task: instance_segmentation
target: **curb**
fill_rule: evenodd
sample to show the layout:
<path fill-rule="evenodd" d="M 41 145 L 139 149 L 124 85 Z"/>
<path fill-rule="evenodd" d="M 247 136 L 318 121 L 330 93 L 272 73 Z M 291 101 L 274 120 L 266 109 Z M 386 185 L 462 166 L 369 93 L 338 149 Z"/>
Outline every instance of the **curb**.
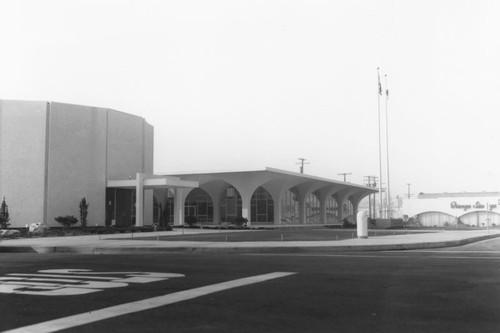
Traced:
<path fill-rule="evenodd" d="M 457 240 L 435 242 L 413 243 L 382 244 L 378 245 L 354 245 L 332 246 L 285 246 L 273 247 L 269 246 L 253 247 L 242 247 L 238 246 L 230 247 L 204 247 L 190 246 L 168 247 L 147 247 L 141 246 L 109 247 L 67 246 L 52 246 L 48 247 L 26 246 L 0 246 L 0 253 L 36 253 L 45 254 L 50 253 L 83 254 L 144 254 L 167 253 L 215 253 L 219 254 L 242 253 L 301 253 L 324 252 L 346 252 L 369 251 L 395 251 L 438 248 L 460 246 L 484 240 L 500 237 L 500 233 Z"/>

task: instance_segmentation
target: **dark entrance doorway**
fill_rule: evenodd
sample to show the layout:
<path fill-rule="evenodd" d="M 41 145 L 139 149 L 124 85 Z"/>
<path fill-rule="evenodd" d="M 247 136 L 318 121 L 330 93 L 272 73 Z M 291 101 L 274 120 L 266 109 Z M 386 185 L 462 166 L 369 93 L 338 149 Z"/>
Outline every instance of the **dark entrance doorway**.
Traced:
<path fill-rule="evenodd" d="M 106 191 L 106 225 L 114 225 L 118 227 L 123 227 L 130 226 L 135 224 L 135 200 L 136 194 L 134 189 L 122 189 L 108 188 Z"/>

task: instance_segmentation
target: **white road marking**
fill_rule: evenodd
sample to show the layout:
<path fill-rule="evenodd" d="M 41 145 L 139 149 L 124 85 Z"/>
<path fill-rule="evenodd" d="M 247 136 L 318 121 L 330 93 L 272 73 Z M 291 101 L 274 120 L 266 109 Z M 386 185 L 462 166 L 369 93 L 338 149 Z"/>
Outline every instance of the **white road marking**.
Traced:
<path fill-rule="evenodd" d="M 103 320 L 128 314 L 146 310 L 200 297 L 209 294 L 234 288 L 266 281 L 295 274 L 294 272 L 276 272 L 272 273 L 248 277 L 192 289 L 173 293 L 133 302 L 84 313 L 18 328 L 3 332 L 6 333 L 38 333 L 53 332 Z"/>
<path fill-rule="evenodd" d="M 304 254 L 306 253 L 298 254 L 294 254 L 292 253 L 288 254 L 278 253 L 274 254 L 270 253 L 250 253 L 243 255 L 254 256 L 293 256 L 316 257 L 337 257 L 360 258 L 403 258 L 426 259 L 481 259 L 496 260 L 500 260 L 500 256 L 441 256 L 427 256 L 423 257 L 414 255 L 368 255 L 346 254 Z M 415 253 L 412 251 L 400 251 L 406 253 Z M 447 253 L 461 253 L 459 252 L 451 252 L 451 251 Z M 439 251 L 434 252 L 439 254 Z"/>
<path fill-rule="evenodd" d="M 184 274 L 174 273 L 142 272 L 96 272 L 86 269 L 53 269 L 51 270 L 41 270 L 42 274 L 12 273 L 0 278 L 0 293 L 9 293 L 33 295 L 46 296 L 67 296 L 78 295 L 96 292 L 109 288 L 125 287 L 132 283 L 139 283 L 141 284 L 160 281 L 178 277 L 184 277 Z M 104 274 L 116 275 L 112 277 L 102 276 L 95 276 Z M 58 273 L 56 274 L 47 274 L 49 273 Z"/>
<path fill-rule="evenodd" d="M 9 276 L 16 276 L 37 277 L 42 277 L 63 278 L 67 278 L 69 277 L 74 278 L 74 274 L 73 276 L 69 275 L 65 275 L 47 274 L 40 274 L 32 273 L 34 274 L 15 273 L 6 274 Z M 79 275 L 76 277 L 83 279 L 107 280 L 114 280 L 117 278 L 115 277 L 103 277 L 89 276 Z"/>
<path fill-rule="evenodd" d="M 51 269 L 47 270 L 41 270 L 38 272 L 45 273 L 73 274 L 72 275 L 76 274 L 80 276 L 79 274 L 97 275 L 101 275 L 105 274 L 110 275 L 117 275 L 138 276 L 142 276 L 160 278 L 158 277 L 164 278 L 181 277 L 185 276 L 182 274 L 174 273 L 152 272 L 139 272 L 135 271 L 117 272 L 95 272 L 91 270 L 87 269 Z"/>
<path fill-rule="evenodd" d="M 411 250 L 411 252 L 418 253 L 493 253 L 500 254 L 500 251 L 496 250 L 475 250 L 477 251 L 469 250 L 454 250 L 456 251 L 450 250 Z"/>
<path fill-rule="evenodd" d="M 28 286 L 21 284 L 4 284 L 0 286 L 0 292 L 5 293 L 11 293 L 27 295 L 44 296 L 66 296 L 70 295 L 72 296 L 85 294 L 97 292 L 102 291 L 102 289 L 97 289 L 77 288 L 67 287 L 58 289 L 54 289 L 54 286 L 32 285 Z M 29 287 L 29 289 L 24 290 L 21 292 L 18 290 Z"/>

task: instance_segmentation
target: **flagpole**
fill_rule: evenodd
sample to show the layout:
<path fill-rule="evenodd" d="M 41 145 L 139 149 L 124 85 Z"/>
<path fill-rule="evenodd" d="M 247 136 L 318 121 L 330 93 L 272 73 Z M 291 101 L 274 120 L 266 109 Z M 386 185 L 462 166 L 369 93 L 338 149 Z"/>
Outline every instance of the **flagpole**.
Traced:
<path fill-rule="evenodd" d="M 386 100 L 385 102 L 386 116 L 386 157 L 387 185 L 386 200 L 387 218 L 391 218 L 392 216 L 391 206 L 390 189 L 389 165 L 389 143 L 388 110 L 388 105 L 389 91 L 387 87 L 387 76 L 385 73 Z"/>
<path fill-rule="evenodd" d="M 380 102 L 380 97 L 382 94 L 382 89 L 380 79 L 379 68 L 377 68 L 378 80 L 378 115 L 378 128 L 379 150 L 379 218 L 383 218 L 383 209 L 382 186 L 382 153 L 381 132 L 381 125 Z"/>

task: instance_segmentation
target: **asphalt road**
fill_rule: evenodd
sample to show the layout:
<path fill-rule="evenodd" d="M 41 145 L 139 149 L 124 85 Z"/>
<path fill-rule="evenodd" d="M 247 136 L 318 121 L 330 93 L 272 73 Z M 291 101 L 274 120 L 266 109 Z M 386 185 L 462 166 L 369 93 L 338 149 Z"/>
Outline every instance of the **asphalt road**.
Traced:
<path fill-rule="evenodd" d="M 80 255 L 0 254 L 0 331 L 17 329 L 21 332 L 49 332 L 59 330 L 72 332 L 370 332 L 500 332 L 500 239 L 494 239 L 461 247 L 427 251 L 348 253 L 230 255 L 198 254 L 112 255 Z"/>

